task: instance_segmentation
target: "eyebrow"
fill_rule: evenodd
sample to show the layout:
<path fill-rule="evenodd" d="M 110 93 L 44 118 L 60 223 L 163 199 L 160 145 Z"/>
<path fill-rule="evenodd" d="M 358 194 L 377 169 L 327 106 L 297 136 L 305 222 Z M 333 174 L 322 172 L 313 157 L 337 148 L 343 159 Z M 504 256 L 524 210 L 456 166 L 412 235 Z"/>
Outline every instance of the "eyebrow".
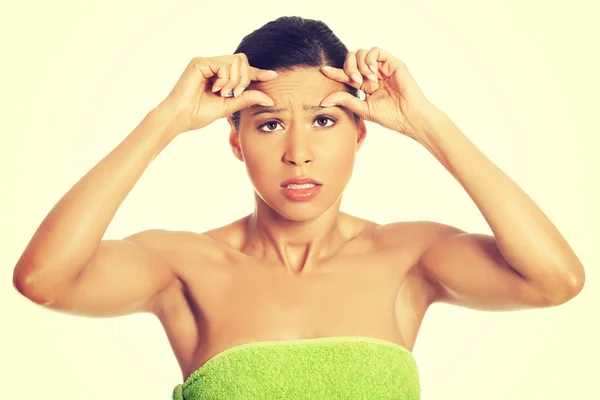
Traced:
<path fill-rule="evenodd" d="M 253 116 L 266 113 L 278 113 L 289 110 L 286 108 L 281 108 L 265 107 L 253 113 L 252 116 Z M 303 108 L 306 111 L 317 112 L 323 110 L 321 109 L 330 108 L 332 107 L 327 107 L 316 105 L 304 105 Z M 337 107 L 343 110 L 346 109 L 342 106 L 338 105 L 334 105 L 334 107 Z"/>

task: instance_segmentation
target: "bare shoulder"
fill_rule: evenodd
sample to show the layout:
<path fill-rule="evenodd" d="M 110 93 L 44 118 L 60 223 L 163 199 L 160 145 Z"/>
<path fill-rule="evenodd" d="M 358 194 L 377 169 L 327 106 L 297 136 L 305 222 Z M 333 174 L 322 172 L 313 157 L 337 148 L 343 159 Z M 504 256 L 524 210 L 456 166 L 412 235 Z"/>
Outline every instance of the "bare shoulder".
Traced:
<path fill-rule="evenodd" d="M 382 247 L 388 247 L 397 248 L 403 244 L 408 245 L 418 253 L 422 253 L 432 242 L 444 236 L 458 232 L 460 230 L 452 226 L 432 221 L 401 221 L 386 224 L 378 225 L 374 231 L 374 237 L 377 243 Z"/>
<path fill-rule="evenodd" d="M 208 249 L 211 242 L 210 237 L 201 233 L 189 231 L 181 231 L 161 229 L 149 229 L 126 237 L 125 240 L 135 243 L 147 249 L 167 262 L 176 271 L 178 257 L 184 254 L 186 249 L 194 248 L 198 250 Z"/>
<path fill-rule="evenodd" d="M 420 297 L 419 301 L 423 306 L 427 307 L 437 301 L 442 294 L 442 288 L 424 272 L 419 263 L 422 256 L 431 245 L 444 238 L 463 231 L 453 226 L 433 221 L 421 221 L 402 221 L 379 225 L 374 229 L 373 240 L 379 248 L 391 252 L 393 259 L 398 260 L 398 268 L 407 268 L 405 278 L 402 289 L 405 296 L 416 296 Z"/>
<path fill-rule="evenodd" d="M 244 240 L 245 242 L 247 220 L 250 216 L 245 216 L 224 225 L 212 228 L 198 234 L 202 236 L 208 241 L 212 241 L 213 244 L 218 244 L 225 245 L 233 249 L 240 249 L 243 245 Z"/>
<path fill-rule="evenodd" d="M 190 231 L 158 229 L 149 229 L 130 236 L 125 239 L 146 248 L 149 253 L 160 259 L 169 266 L 173 276 L 172 281 L 153 297 L 149 303 L 148 308 L 152 313 L 161 316 L 168 310 L 179 308 L 186 303 L 184 292 L 186 283 L 202 274 L 204 267 L 211 264 L 208 260 L 212 260 L 218 252 L 216 248 L 218 243 L 210 236 L 203 233 Z"/>

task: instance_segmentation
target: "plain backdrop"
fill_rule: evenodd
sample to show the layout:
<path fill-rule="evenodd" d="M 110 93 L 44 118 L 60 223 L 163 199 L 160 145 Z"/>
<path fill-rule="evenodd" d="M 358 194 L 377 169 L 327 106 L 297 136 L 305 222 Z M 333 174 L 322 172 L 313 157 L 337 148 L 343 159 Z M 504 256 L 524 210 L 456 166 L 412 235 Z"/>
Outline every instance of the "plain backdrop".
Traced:
<path fill-rule="evenodd" d="M 434 304 L 424 321 L 414 352 L 420 367 L 423 400 L 484 399 L 598 399 L 597 374 L 600 296 L 598 292 L 598 152 L 598 70 L 598 7 L 594 1 L 573 0 L 568 2 L 467 0 L 343 2 L 305 0 L 295 4 L 278 1 L 171 1 L 109 0 L 101 2 L 63 0 L 47 1 L 7 2 L 0 18 L 2 104 L 0 240 L 2 325 L 0 347 L 0 399 L 167 399 L 182 377 L 159 321 L 149 314 L 102 319 L 83 318 L 46 310 L 18 294 L 11 284 L 14 265 L 41 221 L 66 191 L 137 126 L 141 119 L 167 95 L 192 57 L 231 54 L 243 37 L 278 16 L 293 15 L 324 20 L 351 50 L 379 46 L 405 62 L 427 97 L 453 120 L 470 140 L 532 197 L 563 234 L 586 267 L 587 283 L 581 295 L 557 308 L 511 312 L 484 312 Z M 227 143 L 228 123 L 222 119 L 205 128 L 182 135 L 154 160 L 120 208 L 104 236 L 114 240 L 147 228 L 202 231 L 230 222 L 252 211 L 254 195 L 243 164 L 235 159 Z M 344 195 L 342 211 L 381 223 L 405 220 L 430 220 L 450 224 L 470 232 L 492 233 L 481 214 L 462 187 L 424 147 L 400 134 L 368 122 L 368 137 L 357 157 L 354 175 Z"/>

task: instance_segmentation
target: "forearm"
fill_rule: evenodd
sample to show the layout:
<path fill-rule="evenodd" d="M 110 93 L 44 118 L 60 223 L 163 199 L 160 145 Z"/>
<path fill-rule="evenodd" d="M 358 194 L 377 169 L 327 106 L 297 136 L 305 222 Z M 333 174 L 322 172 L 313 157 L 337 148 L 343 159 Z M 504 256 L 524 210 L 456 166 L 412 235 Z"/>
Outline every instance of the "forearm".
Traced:
<path fill-rule="evenodd" d="M 441 162 L 467 192 L 481 212 L 492 231 L 504 258 L 522 276 L 548 293 L 556 292 L 558 284 L 566 290 L 575 290 L 582 285 L 585 275 L 581 263 L 565 239 L 544 213 L 520 187 L 478 149 L 443 112 L 434 111 L 423 126 L 421 142 L 437 160 Z"/>
<path fill-rule="evenodd" d="M 25 286 L 35 286 L 36 279 L 43 280 L 45 286 L 51 287 L 56 283 L 74 278 L 87 263 L 95 251 L 115 214 L 122 203 L 149 164 L 168 144 L 177 134 L 178 121 L 168 112 L 154 108 L 122 142 L 100 161 L 73 186 L 54 206 L 38 228 L 19 260 L 14 271 L 14 283 L 21 289 Z"/>

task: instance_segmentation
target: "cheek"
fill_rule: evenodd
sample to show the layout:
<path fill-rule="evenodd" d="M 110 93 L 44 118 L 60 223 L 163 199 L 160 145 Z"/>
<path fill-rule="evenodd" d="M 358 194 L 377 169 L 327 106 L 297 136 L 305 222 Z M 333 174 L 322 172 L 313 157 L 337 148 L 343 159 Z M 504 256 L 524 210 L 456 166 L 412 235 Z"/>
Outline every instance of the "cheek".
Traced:
<path fill-rule="evenodd" d="M 268 146 L 262 146 L 255 141 L 251 140 L 247 142 L 241 142 L 241 146 L 244 158 L 244 161 L 247 172 L 252 182 L 256 185 L 260 185 L 260 181 L 266 179 L 274 173 L 274 165 L 277 165 L 278 158 L 273 148 L 269 149 Z"/>
<path fill-rule="evenodd" d="M 355 159 L 353 148 L 351 148 L 339 152 L 335 159 L 330 161 L 329 165 L 331 165 L 329 176 L 332 177 L 339 178 L 340 182 L 345 185 L 351 176 L 353 172 L 353 170 Z"/>
<path fill-rule="evenodd" d="M 273 164 L 272 160 L 267 159 L 264 154 L 248 154 L 245 159 L 246 168 L 251 176 L 266 176 L 273 172 Z"/>
<path fill-rule="evenodd" d="M 329 151 L 323 153 L 328 158 L 327 163 L 331 165 L 336 168 L 343 165 L 345 168 L 349 163 L 353 163 L 355 158 L 356 152 L 356 142 L 355 137 L 347 137 L 351 135 L 349 135 L 341 139 L 336 140 L 335 143 L 331 143 L 328 149 L 334 149 L 333 151 L 327 150 Z"/>
<path fill-rule="evenodd" d="M 259 155 L 265 151 L 264 146 L 260 146 L 260 144 L 253 135 L 243 131 L 240 132 L 239 141 L 240 147 L 244 157 L 244 162 L 249 163 L 254 163 L 256 159 Z"/>

